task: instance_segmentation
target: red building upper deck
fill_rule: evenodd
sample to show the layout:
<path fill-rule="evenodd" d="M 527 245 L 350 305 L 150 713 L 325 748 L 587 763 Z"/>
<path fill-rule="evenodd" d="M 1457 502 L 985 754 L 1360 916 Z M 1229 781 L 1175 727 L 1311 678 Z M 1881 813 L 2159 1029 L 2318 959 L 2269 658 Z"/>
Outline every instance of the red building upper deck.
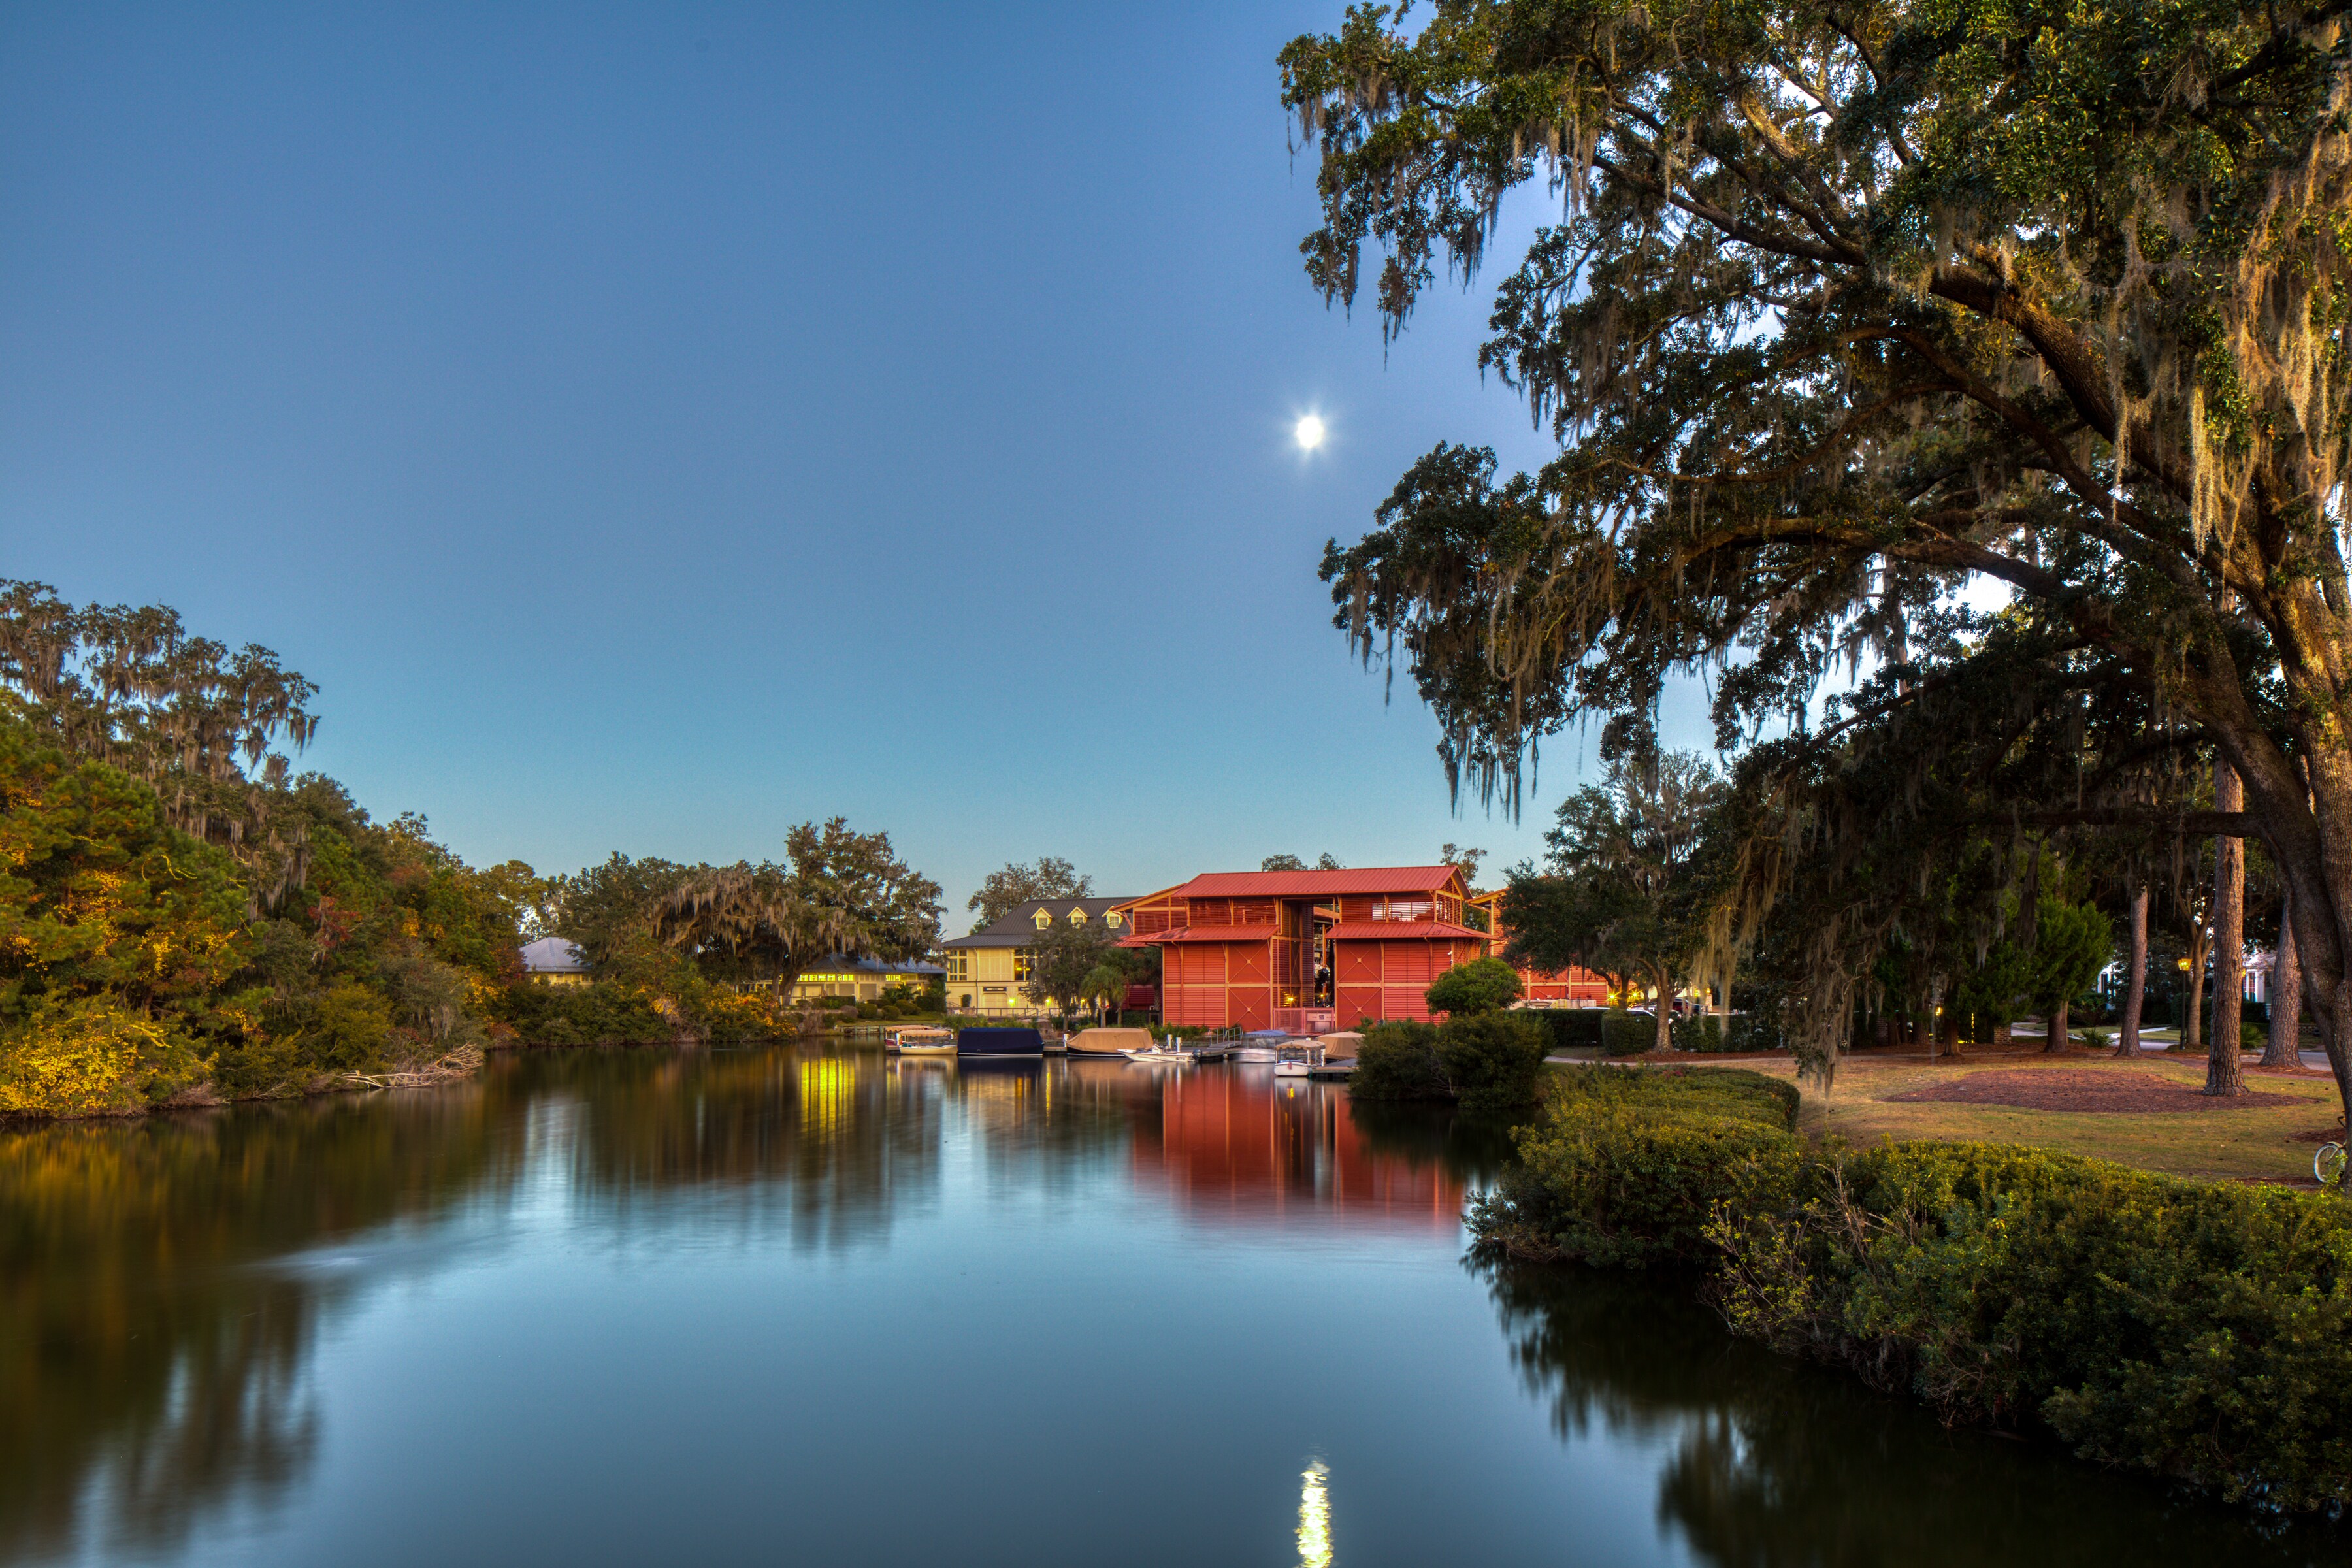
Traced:
<path fill-rule="evenodd" d="M 1163 1016 L 1170 1024 L 1310 1030 L 1394 1018 L 1432 1016 L 1423 994 L 1438 974 L 1486 951 L 1486 937 L 1465 923 L 1470 891 L 1458 866 L 1207 873 L 1122 907 L 1131 932 L 1125 942 L 1162 948 Z"/>

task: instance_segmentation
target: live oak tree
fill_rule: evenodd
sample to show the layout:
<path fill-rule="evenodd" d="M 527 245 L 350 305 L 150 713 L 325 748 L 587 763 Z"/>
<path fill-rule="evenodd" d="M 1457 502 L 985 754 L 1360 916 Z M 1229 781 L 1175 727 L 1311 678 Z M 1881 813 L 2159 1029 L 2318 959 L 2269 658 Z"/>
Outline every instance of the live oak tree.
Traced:
<path fill-rule="evenodd" d="M 786 834 L 786 861 L 699 868 L 679 879 L 654 906 L 649 922 L 656 937 L 693 958 L 708 975 L 790 985 L 811 963 L 833 953 L 897 961 L 922 956 L 937 945 L 940 888 L 896 858 L 887 833 L 857 833 L 836 816 L 823 824 L 803 823 Z"/>
<path fill-rule="evenodd" d="M 2352 1103 L 2352 605 L 2342 546 L 2351 163 L 2343 0 L 2285 7 L 2130 0 L 2102 7 L 1792 1 L 1764 8 L 1659 0 L 1441 0 L 1415 33 L 1388 6 L 1352 7 L 1337 34 L 1299 37 L 1282 53 L 1285 100 L 1319 152 L 1324 225 L 1303 244 L 1310 278 L 1333 300 L 1354 301 L 1366 243 L 1385 250 L 1373 288 L 1387 329 L 1399 330 L 1438 269 L 1479 268 L 1505 196 L 1532 181 L 1564 202 L 1499 289 L 1482 366 L 1521 393 L 1561 444 L 1542 471 L 1497 479 L 1489 453 L 1444 445 L 1406 475 L 1371 536 L 1324 563 L 1353 636 L 1405 661 L 1442 722 L 1450 776 L 1515 807 L 1528 747 L 1578 716 L 1644 713 L 1670 673 L 1714 665 L 1718 727 L 1727 741 L 1777 721 L 1800 732 L 1775 764 L 1799 774 L 1850 736 L 1805 722 L 1824 681 L 1868 657 L 1891 672 L 1848 721 L 1955 730 L 1953 698 L 1982 659 L 2016 659 L 2040 719 L 2116 727 L 2101 774 L 2065 809 L 2077 826 L 2258 837 L 2283 874 L 2315 1014 L 2343 1094 Z M 2151 784 L 2142 756 L 2202 747 L 2243 780 L 2243 811 L 2191 813 Z M 2007 593 L 1999 625 L 1954 608 L 1973 580 Z M 1760 846 L 1744 862 L 1756 879 L 1790 879 L 1798 858 Z M 1844 1021 L 1835 986 L 1808 1005 L 1816 1038 Z M 2058 827 L 2059 805 L 2034 796 L 2032 827 Z M 1834 837 L 1834 812 L 1797 814 Z"/>
<path fill-rule="evenodd" d="M 1504 899 L 1504 923 L 1511 934 L 1507 952 L 1513 960 L 1551 971 L 1580 963 L 1608 973 L 1639 974 L 1649 984 L 1654 1005 L 1656 1049 L 1668 1049 L 1676 986 L 1705 946 L 1703 902 L 1692 897 L 1711 811 L 1720 793 L 1720 781 L 1696 755 L 1641 747 L 1611 762 L 1601 784 L 1581 789 L 1560 806 L 1556 826 L 1547 834 L 1549 874 L 1517 873 Z"/>
<path fill-rule="evenodd" d="M 990 874 L 967 903 L 967 910 L 979 911 L 971 931 L 976 934 L 1026 902 L 1041 899 L 1085 898 L 1091 894 L 1091 879 L 1078 874 L 1070 860 L 1043 855 L 1033 864 L 1011 863 Z"/>

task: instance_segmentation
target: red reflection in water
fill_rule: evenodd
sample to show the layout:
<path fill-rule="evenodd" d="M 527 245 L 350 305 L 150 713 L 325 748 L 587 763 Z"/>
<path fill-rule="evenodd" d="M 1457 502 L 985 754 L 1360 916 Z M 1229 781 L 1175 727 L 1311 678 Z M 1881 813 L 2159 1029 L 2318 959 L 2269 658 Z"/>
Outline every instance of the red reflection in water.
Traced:
<path fill-rule="evenodd" d="M 1156 1140 L 1141 1128 L 1132 1144 L 1132 1173 L 1139 1186 L 1164 1187 L 1180 1205 L 1190 1211 L 1251 1218 L 1278 1217 L 1294 1208 L 1355 1218 L 1449 1229 L 1459 1222 L 1465 1188 L 1434 1160 L 1418 1163 L 1391 1153 L 1374 1153 L 1352 1121 L 1346 1095 L 1320 1085 L 1223 1071 L 1170 1073 L 1160 1086 L 1160 1129 Z"/>

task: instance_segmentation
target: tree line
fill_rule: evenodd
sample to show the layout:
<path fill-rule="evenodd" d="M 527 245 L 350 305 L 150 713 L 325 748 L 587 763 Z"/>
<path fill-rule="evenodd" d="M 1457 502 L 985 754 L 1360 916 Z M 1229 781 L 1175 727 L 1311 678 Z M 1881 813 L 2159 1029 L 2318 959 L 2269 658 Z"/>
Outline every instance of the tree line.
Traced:
<path fill-rule="evenodd" d="M 677 1039 L 774 1029 L 778 998 L 806 965 L 831 953 L 915 958 L 936 944 L 940 888 L 897 858 L 886 834 L 855 832 L 839 817 L 791 829 L 782 860 L 719 867 L 614 858 L 574 875 L 543 878 L 520 860 L 475 867 L 433 838 L 421 815 L 376 819 L 333 780 L 292 765 L 317 731 L 316 687 L 266 649 L 191 636 L 170 608 L 70 605 L 46 584 L 0 580 L 0 1114 L 100 1114 L 301 1090 L 358 1074 L 470 1071 L 482 1047 L 502 1039 Z M 518 944 L 542 933 L 572 939 L 589 953 L 597 980 L 575 997 L 525 984 Z"/>

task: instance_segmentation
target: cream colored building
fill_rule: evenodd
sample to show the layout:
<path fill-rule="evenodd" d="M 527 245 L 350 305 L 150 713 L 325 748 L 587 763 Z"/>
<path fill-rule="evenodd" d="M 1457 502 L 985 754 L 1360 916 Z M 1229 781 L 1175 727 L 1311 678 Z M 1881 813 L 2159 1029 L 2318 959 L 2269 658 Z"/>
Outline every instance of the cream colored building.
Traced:
<path fill-rule="evenodd" d="M 982 931 L 944 942 L 948 1006 L 953 1012 L 1010 1017 L 1032 1017 L 1049 1010 L 1022 994 L 1028 976 L 1028 947 L 1037 932 L 1060 921 L 1076 924 L 1098 923 L 1116 939 L 1127 934 L 1126 918 L 1118 907 L 1133 900 L 1117 898 L 1066 898 L 1027 901 Z"/>
<path fill-rule="evenodd" d="M 837 954 L 815 962 L 794 980 L 792 999 L 795 1003 L 811 1001 L 821 996 L 846 997 L 860 1002 L 877 1002 L 892 984 L 924 991 L 944 973 L 940 965 L 929 963 L 887 963 L 874 959 L 852 959 Z"/>

